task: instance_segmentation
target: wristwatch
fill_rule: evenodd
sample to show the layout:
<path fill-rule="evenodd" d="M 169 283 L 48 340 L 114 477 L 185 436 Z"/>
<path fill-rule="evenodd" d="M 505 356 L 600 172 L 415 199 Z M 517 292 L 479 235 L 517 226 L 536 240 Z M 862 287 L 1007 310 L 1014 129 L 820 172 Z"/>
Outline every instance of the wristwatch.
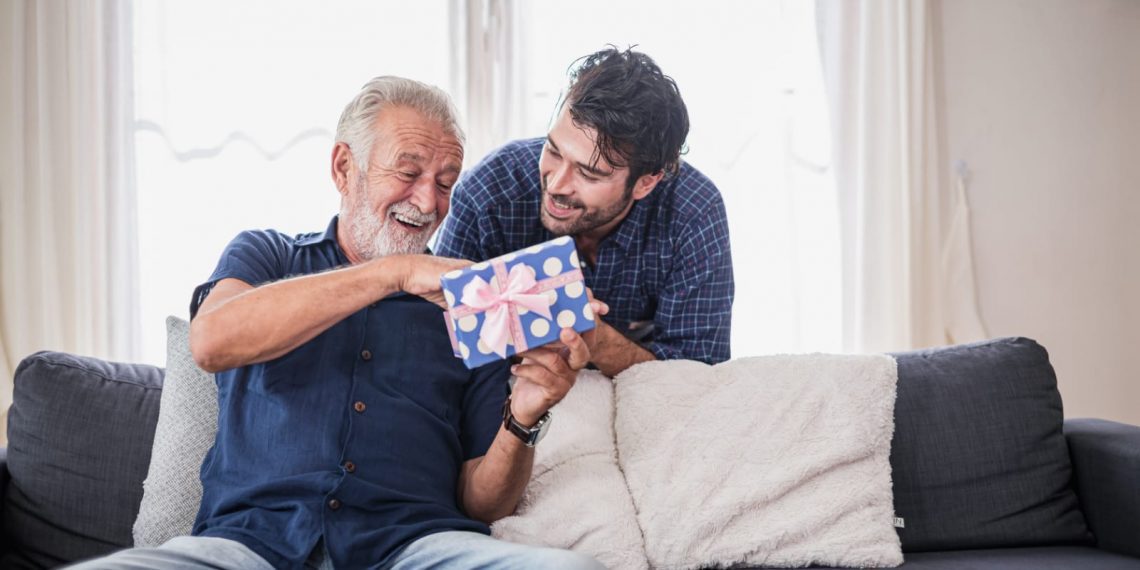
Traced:
<path fill-rule="evenodd" d="M 529 427 L 524 426 L 515 419 L 510 409 L 511 399 L 508 395 L 503 407 L 503 424 L 505 429 L 516 436 L 520 438 L 527 447 L 534 447 L 545 435 L 548 430 L 552 416 L 551 412 L 547 411 L 533 426 Z"/>

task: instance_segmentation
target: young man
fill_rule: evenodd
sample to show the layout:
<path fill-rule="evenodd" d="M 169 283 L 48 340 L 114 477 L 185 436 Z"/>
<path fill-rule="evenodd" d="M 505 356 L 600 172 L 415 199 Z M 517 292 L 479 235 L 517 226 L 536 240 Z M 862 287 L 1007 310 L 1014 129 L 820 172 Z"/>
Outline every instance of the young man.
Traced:
<path fill-rule="evenodd" d="M 531 473 L 533 446 L 547 424 L 549 408 L 561 400 L 590 356 L 584 341 L 570 329 L 561 333 L 569 357 L 547 347 L 529 351 L 520 365 L 491 364 L 470 372 L 453 356 L 439 306 L 422 298 L 441 299 L 439 275 L 468 262 L 418 255 L 448 209 L 448 196 L 462 163 L 462 138 L 449 97 L 439 90 L 404 78 L 382 77 L 369 82 L 342 114 L 332 155 L 332 177 L 341 196 L 341 210 L 325 231 L 291 237 L 272 231 L 246 231 L 230 242 L 211 278 L 196 289 L 191 306 L 191 350 L 200 367 L 217 373 L 219 408 L 218 436 L 202 467 L 203 498 L 192 536 L 174 539 L 158 548 L 129 550 L 80 566 L 94 568 L 385 568 L 474 567 L 597 568 L 596 560 L 575 553 L 506 543 L 489 538 L 488 523 L 513 512 Z M 512 392 L 506 386 L 510 370 L 518 377 Z"/>
<path fill-rule="evenodd" d="M 451 199 L 451 212 L 442 227 L 435 246 L 436 254 L 473 260 L 488 259 L 562 235 L 574 236 L 588 285 L 596 297 L 607 302 L 611 311 L 586 338 L 595 367 L 612 376 L 637 363 L 654 359 L 692 359 L 712 363 L 728 360 L 734 282 L 725 209 L 718 190 L 709 179 L 679 158 L 689 127 L 687 110 L 674 82 L 646 54 L 609 48 L 585 57 L 574 73 L 554 123 L 545 139 L 514 141 L 490 154 L 458 183 Z"/>

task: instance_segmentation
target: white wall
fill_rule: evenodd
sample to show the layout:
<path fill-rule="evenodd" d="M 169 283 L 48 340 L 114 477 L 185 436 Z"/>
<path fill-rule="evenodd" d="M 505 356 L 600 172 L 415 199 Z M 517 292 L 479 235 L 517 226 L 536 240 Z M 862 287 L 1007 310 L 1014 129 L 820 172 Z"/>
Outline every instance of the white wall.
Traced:
<path fill-rule="evenodd" d="M 1096 416 L 1140 425 L 1140 2 L 1131 0 L 935 0 L 936 63 L 942 71 L 938 87 L 942 107 L 944 164 L 964 159 L 974 172 L 968 190 L 973 213 L 973 234 L 981 312 L 992 336 L 1020 335 L 1035 338 L 1048 349 L 1057 372 L 1067 417 Z"/>

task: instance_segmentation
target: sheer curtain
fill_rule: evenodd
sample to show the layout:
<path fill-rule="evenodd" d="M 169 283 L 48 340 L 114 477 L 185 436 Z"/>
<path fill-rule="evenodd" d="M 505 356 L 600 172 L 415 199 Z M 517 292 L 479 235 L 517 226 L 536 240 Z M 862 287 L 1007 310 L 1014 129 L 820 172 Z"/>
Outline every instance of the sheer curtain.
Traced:
<path fill-rule="evenodd" d="M 19 360 L 37 350 L 53 349 L 115 359 L 133 360 L 138 354 L 137 260 L 132 139 L 128 129 L 133 110 L 131 97 L 130 4 L 111 0 L 84 2 L 12 0 L 0 4 L 3 45 L 0 58 L 0 235 L 0 407 L 5 413 L 10 402 L 12 373 Z"/>
<path fill-rule="evenodd" d="M 473 166 L 486 154 L 522 130 L 525 111 L 522 65 L 527 52 L 521 44 L 518 3 L 514 0 L 450 0 L 452 31 L 450 35 L 452 46 L 451 76 L 452 94 L 466 123 L 465 167 Z"/>
<path fill-rule="evenodd" d="M 987 336 L 976 309 L 965 192 L 946 193 L 941 186 L 943 167 L 938 161 L 938 126 L 935 112 L 932 21 L 929 0 L 817 0 L 820 40 L 832 122 L 834 175 L 839 202 L 842 241 L 843 349 L 856 352 L 877 352 L 976 340 Z"/>

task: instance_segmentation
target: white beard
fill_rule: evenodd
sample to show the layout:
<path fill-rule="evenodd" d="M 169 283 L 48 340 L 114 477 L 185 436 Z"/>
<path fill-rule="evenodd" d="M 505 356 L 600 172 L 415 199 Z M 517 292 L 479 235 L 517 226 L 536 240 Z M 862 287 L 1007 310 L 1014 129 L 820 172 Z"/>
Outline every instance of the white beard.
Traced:
<path fill-rule="evenodd" d="M 355 251 L 366 261 L 390 255 L 423 253 L 431 236 L 430 228 L 436 223 L 437 214 L 433 213 L 426 215 L 406 200 L 391 205 L 382 217 L 376 216 L 368 203 L 363 179 L 358 181 L 355 191 L 357 197 L 353 208 L 341 208 L 340 217 L 341 223 L 347 223 Z M 397 213 L 407 218 L 424 223 L 425 229 L 414 233 L 407 231 L 389 217 L 393 213 Z"/>

